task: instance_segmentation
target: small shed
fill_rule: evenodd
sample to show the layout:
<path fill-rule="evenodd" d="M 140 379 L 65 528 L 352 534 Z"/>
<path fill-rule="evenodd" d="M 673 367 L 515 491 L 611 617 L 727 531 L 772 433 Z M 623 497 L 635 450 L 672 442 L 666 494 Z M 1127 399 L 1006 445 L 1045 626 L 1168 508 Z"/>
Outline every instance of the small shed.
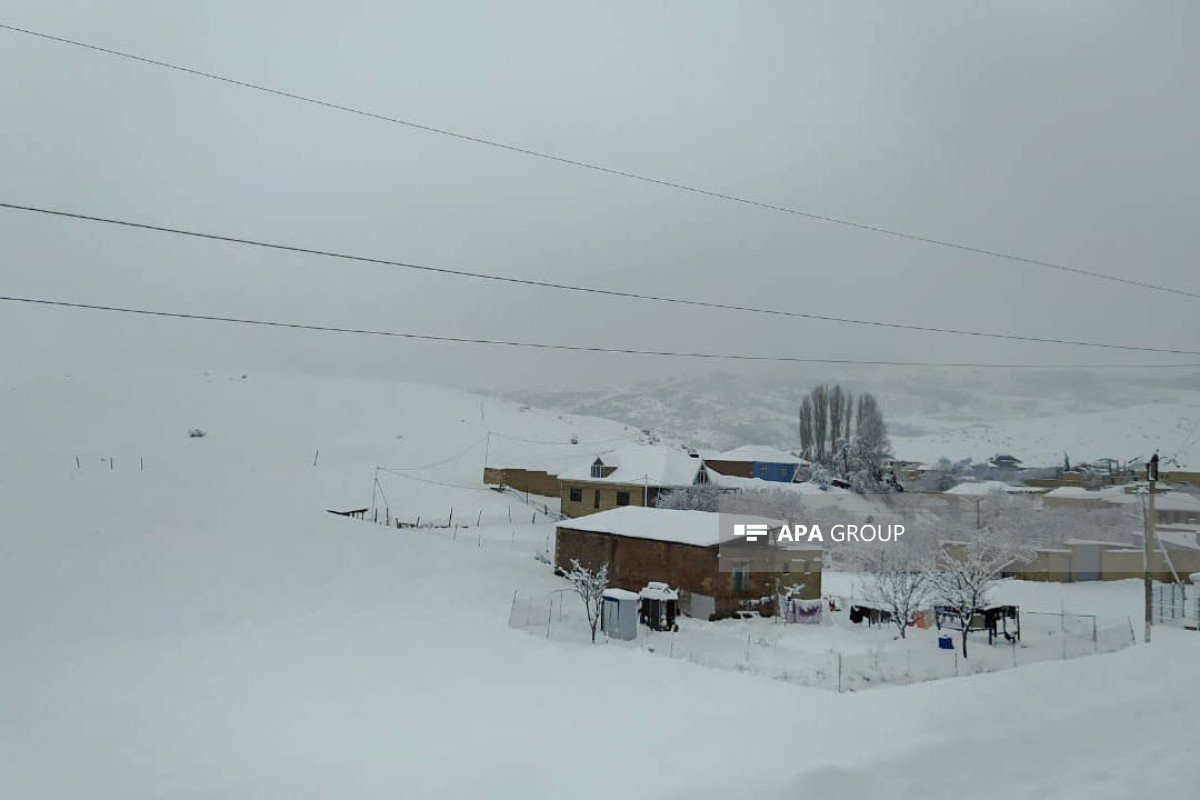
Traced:
<path fill-rule="evenodd" d="M 677 623 L 679 594 L 677 590 L 670 589 L 667 583 L 660 582 L 650 582 L 639 592 L 640 604 L 640 620 L 654 631 L 678 631 Z"/>
<path fill-rule="evenodd" d="M 637 635 L 639 595 L 634 592 L 617 588 L 611 588 L 604 591 L 602 598 L 601 628 L 610 638 L 622 640 L 635 640 Z"/>

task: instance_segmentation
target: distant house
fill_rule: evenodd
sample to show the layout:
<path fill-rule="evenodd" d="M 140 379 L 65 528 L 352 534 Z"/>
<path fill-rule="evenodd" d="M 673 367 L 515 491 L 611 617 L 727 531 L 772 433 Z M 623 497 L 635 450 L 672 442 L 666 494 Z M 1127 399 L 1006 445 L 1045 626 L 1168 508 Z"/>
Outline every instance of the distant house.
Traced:
<path fill-rule="evenodd" d="M 1004 454 L 997 454 L 987 461 L 988 465 L 997 469 L 1016 470 L 1020 469 L 1023 462 L 1012 455 Z"/>
<path fill-rule="evenodd" d="M 789 483 L 796 479 L 799 468 L 807 463 L 801 458 L 769 446 L 746 445 L 724 452 L 705 456 L 703 460 L 708 467 L 719 474 L 732 477 L 755 478 L 768 481 Z"/>
<path fill-rule="evenodd" d="M 568 517 L 577 517 L 626 506 L 653 506 L 661 492 L 684 487 L 711 484 L 713 476 L 697 453 L 660 445 L 640 445 L 632 444 L 593 456 L 560 473 L 562 513 Z"/>
<path fill-rule="evenodd" d="M 974 507 L 975 502 L 987 497 L 1013 496 L 1035 497 L 1042 495 L 1046 490 L 1042 488 L 1010 484 L 1000 481 L 969 481 L 961 483 L 943 492 L 938 495 L 953 506 L 960 507 Z"/>
<path fill-rule="evenodd" d="M 1147 501 L 1146 491 L 1128 491 L 1122 487 L 1109 487 L 1098 490 L 1089 490 L 1078 487 L 1059 487 L 1047 493 L 1043 503 L 1048 507 L 1083 508 L 1099 509 L 1133 505 L 1139 506 Z M 1157 524 L 1200 525 L 1200 497 L 1193 494 L 1167 491 L 1155 493 L 1155 518 Z"/>
<path fill-rule="evenodd" d="M 721 515 L 709 512 L 623 507 L 560 523 L 556 533 L 555 567 L 569 569 L 573 558 L 592 569 L 608 563 L 610 586 L 637 592 L 652 582 L 662 582 L 680 591 L 680 610 L 687 615 L 704 619 L 724 618 L 743 608 L 758 608 L 770 614 L 774 606 L 760 603 L 783 588 L 804 584 L 797 596 L 808 600 L 821 597 L 822 553 L 821 548 L 755 550 L 753 557 L 732 561 L 721 570 Z M 777 531 L 782 522 L 763 519 L 763 523 Z"/>

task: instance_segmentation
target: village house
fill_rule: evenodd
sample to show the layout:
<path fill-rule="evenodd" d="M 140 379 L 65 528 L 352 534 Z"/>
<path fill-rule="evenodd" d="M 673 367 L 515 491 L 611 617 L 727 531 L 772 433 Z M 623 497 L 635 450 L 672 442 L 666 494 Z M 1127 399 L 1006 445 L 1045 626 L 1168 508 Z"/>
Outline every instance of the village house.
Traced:
<path fill-rule="evenodd" d="M 1044 503 L 1046 507 L 1103 509 L 1125 506 L 1141 506 L 1147 502 L 1146 490 L 1136 491 L 1137 487 L 1132 485 L 1125 487 L 1110 487 L 1098 490 L 1089 490 L 1078 487 L 1059 487 L 1044 495 Z M 1155 493 L 1155 522 L 1161 525 L 1181 524 L 1194 525 L 1200 524 L 1200 497 L 1182 492 L 1160 491 Z"/>
<path fill-rule="evenodd" d="M 569 571 L 573 559 L 592 569 L 608 564 L 610 586 L 636 592 L 653 582 L 662 582 L 680 591 L 680 611 L 695 618 L 712 619 L 726 617 L 741 609 L 756 609 L 768 614 L 774 611 L 773 599 L 778 591 L 802 585 L 793 595 L 801 599 L 821 598 L 822 552 L 819 547 L 784 548 L 752 545 L 741 540 L 729 541 L 733 530 L 723 532 L 728 541 L 722 544 L 721 515 L 709 512 L 623 507 L 559 523 L 556 535 L 555 566 Z M 774 520 L 738 517 L 739 521 L 759 521 L 776 532 L 783 524 Z M 728 561 L 722 570 L 722 545 Z"/>
<path fill-rule="evenodd" d="M 760 479 L 765 481 L 790 483 L 795 480 L 802 467 L 808 467 L 808 462 L 798 457 L 769 446 L 746 445 L 728 451 L 704 456 L 703 460 L 707 467 L 723 476 Z"/>
<path fill-rule="evenodd" d="M 1000 481 L 990 480 L 988 481 L 966 481 L 936 495 L 949 503 L 951 507 L 962 508 L 971 508 L 976 506 L 977 501 L 991 497 L 1008 497 L 1021 496 L 1029 498 L 1036 498 L 1044 493 L 1045 489 L 1034 487 L 1010 484 Z"/>
<path fill-rule="evenodd" d="M 1009 454 L 998 454 L 987 460 L 987 465 L 995 469 L 1008 470 L 1017 470 L 1021 468 L 1023 462 L 1019 459 Z"/>
<path fill-rule="evenodd" d="M 712 484 L 713 476 L 697 453 L 660 445 L 642 445 L 632 444 L 599 454 L 562 472 L 560 478 L 561 512 L 568 517 L 577 517 L 626 506 L 652 507 L 661 492 L 691 486 Z"/>
<path fill-rule="evenodd" d="M 1128 545 L 1108 541 L 1076 539 L 1066 541 L 1062 548 L 1038 548 L 1029 561 L 1013 564 L 1004 572 L 1008 576 L 1030 581 L 1072 582 L 1122 580 L 1143 577 L 1146 562 L 1140 532 L 1134 532 L 1135 543 Z M 1148 570 L 1154 581 L 1171 582 L 1178 576 L 1184 579 L 1189 575 L 1200 571 L 1200 531 L 1194 528 L 1169 526 L 1156 532 L 1156 546 L 1151 553 Z"/>

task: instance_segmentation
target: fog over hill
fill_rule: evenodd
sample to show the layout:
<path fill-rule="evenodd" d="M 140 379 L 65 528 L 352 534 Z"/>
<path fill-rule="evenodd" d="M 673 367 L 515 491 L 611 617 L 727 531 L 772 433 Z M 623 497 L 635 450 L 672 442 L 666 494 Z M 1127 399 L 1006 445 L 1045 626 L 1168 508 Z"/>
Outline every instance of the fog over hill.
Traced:
<path fill-rule="evenodd" d="M 1184 463 L 1200 464 L 1200 373 L 1051 372 L 1037 371 L 1007 373 L 974 371 L 939 374 L 923 371 L 873 376 L 830 373 L 809 378 L 786 376 L 751 378 L 720 371 L 705 376 L 633 383 L 623 386 L 530 389 L 511 393 L 509 397 L 542 407 L 618 420 L 703 447 L 724 448 L 745 443 L 767 443 L 790 449 L 799 445 L 797 414 L 801 395 L 820 381 L 835 381 L 854 392 L 872 391 L 880 401 L 898 456 L 928 461 L 939 457 L 983 459 L 1003 449 L 1030 463 L 1060 463 L 1065 452 L 1076 461 L 1104 457 L 1131 459 L 1157 450 Z"/>

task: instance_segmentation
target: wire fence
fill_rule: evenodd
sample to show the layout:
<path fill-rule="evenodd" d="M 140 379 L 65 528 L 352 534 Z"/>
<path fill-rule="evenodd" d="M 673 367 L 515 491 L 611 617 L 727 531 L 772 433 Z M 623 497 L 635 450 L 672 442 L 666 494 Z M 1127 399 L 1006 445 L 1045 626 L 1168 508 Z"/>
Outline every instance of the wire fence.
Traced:
<path fill-rule="evenodd" d="M 365 523 L 390 529 L 398 535 L 415 536 L 427 536 L 482 550 L 503 550 L 526 553 L 546 564 L 552 564 L 554 541 L 554 527 L 546 528 L 541 525 L 533 526 L 529 517 L 519 520 L 515 516 L 512 524 L 507 523 L 508 517 L 490 517 L 479 514 L 460 523 L 458 515 L 436 518 L 418 517 L 411 521 L 380 517 L 376 523 L 370 509 L 364 509 L 361 518 Z M 346 512 L 332 512 L 347 517 Z M 539 517 L 539 523 L 547 522 Z"/>
<path fill-rule="evenodd" d="M 783 624 L 777 619 L 760 618 L 707 622 L 680 617 L 678 633 L 657 632 L 640 625 L 636 641 L 618 641 L 598 632 L 597 645 L 631 648 L 712 668 L 750 673 L 798 685 L 838 692 L 851 692 L 1001 671 L 1046 661 L 1073 659 L 1122 650 L 1136 643 L 1131 623 L 1101 627 L 1094 615 L 1022 610 L 1021 641 L 999 639 L 989 646 L 986 633 L 974 632 L 968 636 L 967 658 L 962 655 L 961 633 L 932 629 L 908 629 L 906 639 L 897 639 L 895 628 L 862 628 L 849 624 L 845 613 L 827 613 L 820 625 Z M 588 643 L 592 638 L 582 600 L 569 589 L 546 594 L 513 594 L 508 627 L 557 642 Z M 943 649 L 943 637 L 950 635 L 950 649 Z"/>
<path fill-rule="evenodd" d="M 527 525 L 559 521 L 560 515 L 546 504 L 544 507 L 531 508 L 527 511 L 508 509 L 501 513 L 472 509 L 449 509 L 445 516 L 437 515 L 393 515 L 388 507 L 367 508 L 362 518 L 375 524 L 396 528 L 459 529 L 513 525 Z"/>

